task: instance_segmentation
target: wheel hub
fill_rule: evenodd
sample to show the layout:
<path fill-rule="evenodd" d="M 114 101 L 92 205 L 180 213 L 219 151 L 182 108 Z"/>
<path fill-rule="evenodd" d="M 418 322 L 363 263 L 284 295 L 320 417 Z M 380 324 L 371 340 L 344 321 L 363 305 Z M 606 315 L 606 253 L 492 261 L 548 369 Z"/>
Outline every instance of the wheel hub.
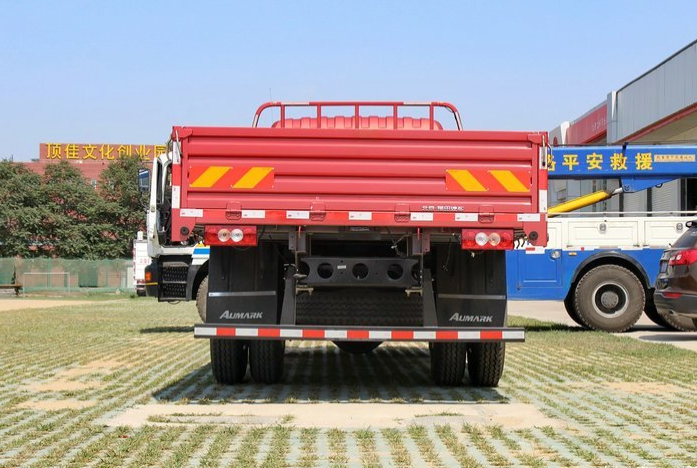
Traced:
<path fill-rule="evenodd" d="M 620 301 L 620 297 L 616 292 L 612 291 L 606 291 L 601 294 L 600 301 L 604 308 L 612 309 L 616 307 Z"/>
<path fill-rule="evenodd" d="M 601 315 L 610 318 L 615 318 L 627 311 L 629 302 L 629 294 L 626 288 L 618 282 L 606 282 L 599 285 L 593 292 L 593 303 L 595 311 Z"/>

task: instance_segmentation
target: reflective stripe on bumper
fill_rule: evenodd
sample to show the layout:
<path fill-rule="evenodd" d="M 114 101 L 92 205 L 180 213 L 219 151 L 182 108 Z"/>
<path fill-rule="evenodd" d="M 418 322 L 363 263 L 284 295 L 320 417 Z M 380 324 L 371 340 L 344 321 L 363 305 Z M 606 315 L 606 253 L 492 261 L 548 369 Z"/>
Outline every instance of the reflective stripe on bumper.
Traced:
<path fill-rule="evenodd" d="M 525 340 L 525 330 L 520 328 L 463 329 L 441 328 L 399 328 L 377 327 L 331 327 L 265 326 L 245 326 L 201 324 L 195 326 L 194 336 L 200 338 L 280 339 L 311 340 L 370 341 L 451 341 L 468 342 L 491 341 L 521 342 Z"/>

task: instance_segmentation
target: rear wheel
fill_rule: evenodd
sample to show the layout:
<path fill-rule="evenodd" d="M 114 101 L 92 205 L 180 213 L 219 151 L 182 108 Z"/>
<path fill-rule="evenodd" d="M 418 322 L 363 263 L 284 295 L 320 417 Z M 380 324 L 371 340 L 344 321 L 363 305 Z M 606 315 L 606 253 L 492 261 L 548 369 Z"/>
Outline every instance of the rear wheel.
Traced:
<path fill-rule="evenodd" d="M 334 344 L 341 350 L 347 353 L 352 354 L 366 354 L 371 352 L 377 348 L 383 342 L 357 341 L 334 341 Z"/>
<path fill-rule="evenodd" d="M 499 342 L 494 343 L 473 343 L 468 345 L 467 360 L 469 377 L 472 385 L 479 387 L 497 387 L 503 372 L 505 359 L 505 343 Z"/>
<path fill-rule="evenodd" d="M 252 340 L 249 346 L 249 359 L 251 375 L 254 380 L 259 383 L 272 384 L 277 383 L 281 380 L 283 373 L 284 361 L 285 341 L 281 340 Z"/>
<path fill-rule="evenodd" d="M 600 265 L 587 272 L 581 279 L 576 286 L 574 294 L 574 304 L 580 319 L 585 326 L 594 330 L 613 332 L 623 332 L 633 326 L 641 316 L 644 308 L 645 298 L 643 285 L 631 271 L 617 265 Z"/>
<path fill-rule="evenodd" d="M 430 347 L 431 369 L 432 378 L 437 385 L 446 386 L 453 386 L 460 385 L 463 381 L 466 363 L 467 353 L 467 343 L 433 343 Z"/>
<path fill-rule="evenodd" d="M 196 305 L 198 313 L 201 319 L 205 324 L 206 320 L 206 307 L 208 292 L 208 277 L 205 277 L 199 286 L 197 293 L 196 300 Z"/>
<path fill-rule="evenodd" d="M 694 320 L 688 317 L 680 316 L 670 314 L 672 315 L 660 315 L 667 323 L 669 328 L 678 331 L 697 331 L 697 325 Z"/>
<path fill-rule="evenodd" d="M 248 359 L 248 351 L 245 342 L 237 340 L 230 340 L 210 339 L 210 345 L 211 365 L 214 377 L 217 382 L 221 384 L 234 384 L 242 382 L 246 374 Z"/>
<path fill-rule="evenodd" d="M 652 298 L 652 294 L 649 292 L 646 302 L 644 310 L 646 316 L 654 323 L 659 326 L 669 329 L 674 329 L 672 325 L 660 314 L 658 312 Z"/>
<path fill-rule="evenodd" d="M 564 303 L 565 309 L 568 315 L 574 322 L 580 326 L 585 327 L 584 323 L 581 320 L 575 307 L 573 294 L 568 294 L 566 298 L 564 299 Z"/>

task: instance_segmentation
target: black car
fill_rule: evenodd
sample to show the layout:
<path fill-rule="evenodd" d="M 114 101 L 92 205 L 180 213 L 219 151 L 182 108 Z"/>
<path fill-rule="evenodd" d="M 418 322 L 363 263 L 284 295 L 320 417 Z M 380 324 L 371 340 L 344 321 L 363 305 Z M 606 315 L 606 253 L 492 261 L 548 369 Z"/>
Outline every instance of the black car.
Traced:
<path fill-rule="evenodd" d="M 665 250 L 661 258 L 659 273 L 655 286 L 654 301 L 658 313 L 668 321 L 675 321 L 684 325 L 678 328 L 685 330 L 694 330 L 697 326 L 697 221 L 686 222 L 688 229 L 669 249 Z"/>

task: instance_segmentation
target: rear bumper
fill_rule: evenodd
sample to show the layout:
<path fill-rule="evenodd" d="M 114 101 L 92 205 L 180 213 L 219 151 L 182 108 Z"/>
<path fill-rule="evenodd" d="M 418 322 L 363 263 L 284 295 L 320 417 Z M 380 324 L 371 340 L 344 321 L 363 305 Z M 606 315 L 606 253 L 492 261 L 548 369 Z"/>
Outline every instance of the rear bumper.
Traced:
<path fill-rule="evenodd" d="M 193 335 L 197 338 L 237 339 L 305 340 L 352 341 L 406 341 L 413 342 L 417 341 L 436 342 L 525 342 L 525 330 L 521 328 L 473 328 L 379 327 L 336 327 L 316 326 L 244 325 L 196 324 Z"/>
<path fill-rule="evenodd" d="M 654 294 L 654 301 L 657 310 L 660 314 L 669 315 L 673 314 L 693 318 L 697 318 L 697 295 L 692 295 L 684 294 L 679 297 L 666 297 L 664 294 L 665 291 L 656 291 Z"/>

